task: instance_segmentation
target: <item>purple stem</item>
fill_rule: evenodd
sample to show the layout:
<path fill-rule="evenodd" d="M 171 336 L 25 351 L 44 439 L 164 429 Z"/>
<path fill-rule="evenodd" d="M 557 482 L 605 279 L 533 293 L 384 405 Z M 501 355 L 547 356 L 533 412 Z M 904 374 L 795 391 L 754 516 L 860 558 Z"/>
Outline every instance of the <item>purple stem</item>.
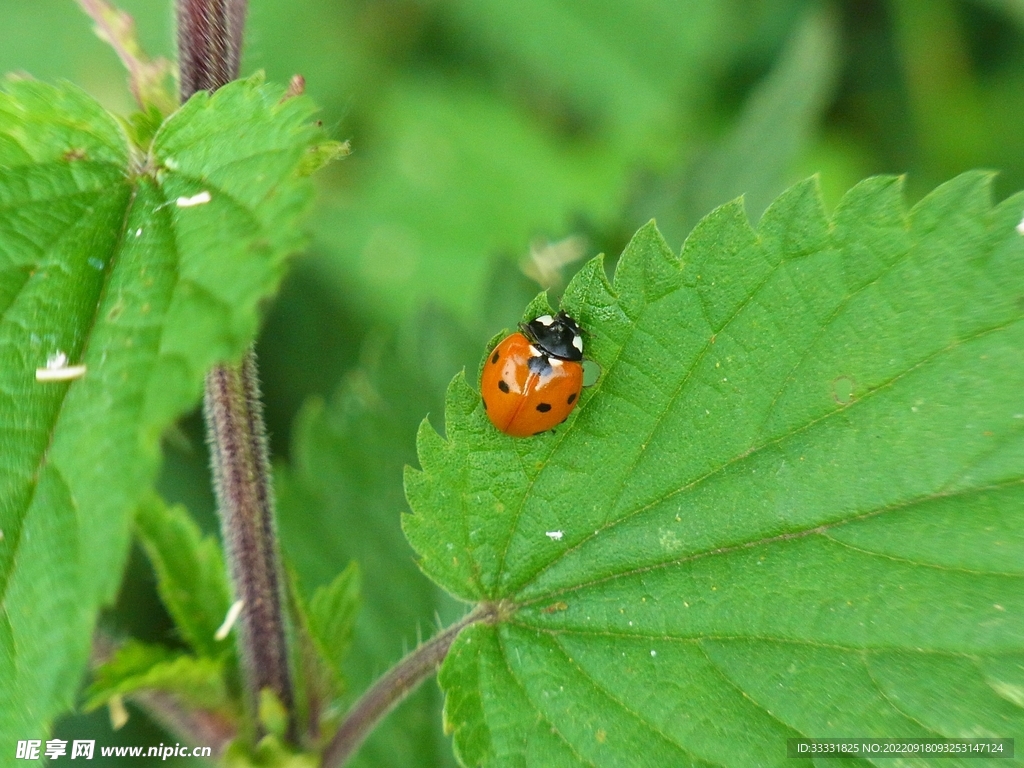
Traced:
<path fill-rule="evenodd" d="M 321 760 L 321 768 L 341 768 L 354 753 L 380 720 L 426 679 L 434 673 L 446 656 L 457 635 L 467 626 L 481 621 L 494 622 L 499 615 L 500 607 L 496 604 L 482 603 L 472 612 L 408 654 L 364 693 L 348 712 L 344 720 L 325 750 Z"/>
<path fill-rule="evenodd" d="M 270 689 L 289 714 L 289 736 L 293 741 L 298 728 L 294 714 L 294 698 L 287 651 L 282 587 L 274 517 L 271 477 L 254 354 L 250 349 L 239 366 L 219 365 L 210 370 L 206 380 L 205 410 L 224 546 L 235 594 L 244 603 L 237 630 L 241 671 L 251 713 L 258 713 L 261 690 Z M 257 723 L 257 736 L 262 731 Z"/>

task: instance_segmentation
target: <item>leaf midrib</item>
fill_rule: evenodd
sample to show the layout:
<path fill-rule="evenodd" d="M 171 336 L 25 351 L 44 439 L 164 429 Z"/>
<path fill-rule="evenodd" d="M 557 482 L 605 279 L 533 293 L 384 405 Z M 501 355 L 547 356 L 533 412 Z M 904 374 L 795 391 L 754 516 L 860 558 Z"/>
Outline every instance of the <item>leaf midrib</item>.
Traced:
<path fill-rule="evenodd" d="M 805 646 L 818 649 L 839 651 L 857 654 L 914 653 L 924 657 L 934 656 L 975 662 L 979 659 L 993 657 L 997 658 L 1012 652 L 1001 650 L 970 652 L 958 652 L 937 648 L 922 649 L 914 646 L 882 645 L 862 646 L 845 645 L 803 638 L 757 634 L 742 634 L 707 633 L 689 636 L 616 631 L 612 630 L 585 629 L 577 627 L 550 627 L 518 620 L 514 617 L 502 623 L 533 633 L 541 633 L 552 636 L 564 635 L 583 638 L 596 637 L 625 640 L 647 640 L 672 643 L 695 644 L 711 641 L 761 642 L 782 645 Z"/>
<path fill-rule="evenodd" d="M 951 493 L 931 493 L 875 509 L 853 516 L 815 526 L 759 539 L 693 553 L 669 560 L 607 574 L 573 585 L 560 587 L 517 603 L 518 608 L 528 607 L 614 580 L 650 572 L 714 556 L 729 554 L 739 551 L 820 534 L 827 536 L 829 530 L 851 523 L 872 518 L 879 515 L 939 499 L 959 498 L 1024 485 L 1024 477 L 1000 483 L 971 488 Z M 923 567 L 933 567 L 951 571 L 968 570 L 906 560 L 911 563 Z M 1024 579 L 1022 574 L 983 571 L 975 573 Z M 870 555 L 890 559 L 895 561 L 904 559 L 882 553 L 866 551 Z M 836 541 L 846 546 L 845 542 Z"/>

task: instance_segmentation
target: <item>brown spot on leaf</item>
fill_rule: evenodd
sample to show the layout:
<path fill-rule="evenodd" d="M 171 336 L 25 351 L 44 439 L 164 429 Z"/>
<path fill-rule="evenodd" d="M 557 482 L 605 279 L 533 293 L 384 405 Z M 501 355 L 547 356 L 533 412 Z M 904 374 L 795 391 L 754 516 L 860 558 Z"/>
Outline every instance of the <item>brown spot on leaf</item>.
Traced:
<path fill-rule="evenodd" d="M 566 602 L 562 601 L 558 601 L 542 609 L 542 613 L 547 614 L 551 614 L 567 610 L 568 606 Z"/>

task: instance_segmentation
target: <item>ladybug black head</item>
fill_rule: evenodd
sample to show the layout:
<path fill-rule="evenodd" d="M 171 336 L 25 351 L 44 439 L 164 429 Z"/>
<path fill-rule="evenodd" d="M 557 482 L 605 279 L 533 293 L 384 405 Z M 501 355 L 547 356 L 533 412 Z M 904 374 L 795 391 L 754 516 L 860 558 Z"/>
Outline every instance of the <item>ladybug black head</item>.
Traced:
<path fill-rule="evenodd" d="M 568 361 L 581 361 L 583 357 L 583 345 L 582 332 L 576 321 L 563 311 L 559 311 L 555 316 L 543 315 L 529 322 L 520 325 L 521 331 L 540 349 L 549 356 Z"/>

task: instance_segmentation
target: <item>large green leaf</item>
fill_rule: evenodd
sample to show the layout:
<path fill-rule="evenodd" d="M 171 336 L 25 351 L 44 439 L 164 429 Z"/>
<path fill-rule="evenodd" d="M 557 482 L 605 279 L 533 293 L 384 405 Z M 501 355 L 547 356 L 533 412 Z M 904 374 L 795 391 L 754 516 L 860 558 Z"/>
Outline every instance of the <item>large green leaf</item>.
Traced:
<path fill-rule="evenodd" d="M 568 288 L 563 304 L 588 332 L 588 353 L 604 370 L 564 429 L 532 439 L 509 439 L 490 427 L 474 390 L 459 376 L 449 389 L 445 440 L 424 423 L 419 439 L 420 470 L 407 474 L 407 494 L 414 511 L 403 523 L 425 571 L 452 593 L 469 600 L 502 600 L 501 622 L 474 626 L 459 636 L 440 675 L 458 753 L 466 765 L 783 765 L 789 736 L 1014 736 L 1024 724 L 1024 363 L 1024 239 L 1016 228 L 1024 211 L 1024 194 L 992 207 L 989 175 L 972 172 L 949 182 L 907 212 L 898 178 L 872 178 L 855 187 L 828 217 L 813 181 L 793 187 L 768 209 L 755 232 L 737 201 L 713 212 L 688 236 L 681 259 L 668 250 L 653 224 L 640 230 L 625 251 L 609 286 L 600 259 L 587 265 Z"/>
<path fill-rule="evenodd" d="M 280 103 L 282 91 L 253 80 L 230 85 L 212 97 L 200 93 L 166 121 L 149 147 L 133 147 L 119 122 L 84 93 L 66 84 L 58 88 L 28 80 L 11 80 L 0 94 L 0 487 L 0 603 L 0 750 L 8 754 L 13 740 L 42 737 L 51 717 L 69 706 L 88 651 L 90 631 L 97 607 L 113 597 L 127 552 L 131 516 L 156 473 L 159 435 L 171 420 L 198 400 L 204 371 L 215 361 L 237 357 L 252 339 L 257 323 L 256 303 L 276 286 L 285 254 L 300 244 L 293 225 L 311 190 L 295 171 L 323 137 L 311 122 L 312 105 L 304 98 Z M 88 367 L 84 378 L 69 382 L 36 382 L 34 372 L 58 354 Z"/>

